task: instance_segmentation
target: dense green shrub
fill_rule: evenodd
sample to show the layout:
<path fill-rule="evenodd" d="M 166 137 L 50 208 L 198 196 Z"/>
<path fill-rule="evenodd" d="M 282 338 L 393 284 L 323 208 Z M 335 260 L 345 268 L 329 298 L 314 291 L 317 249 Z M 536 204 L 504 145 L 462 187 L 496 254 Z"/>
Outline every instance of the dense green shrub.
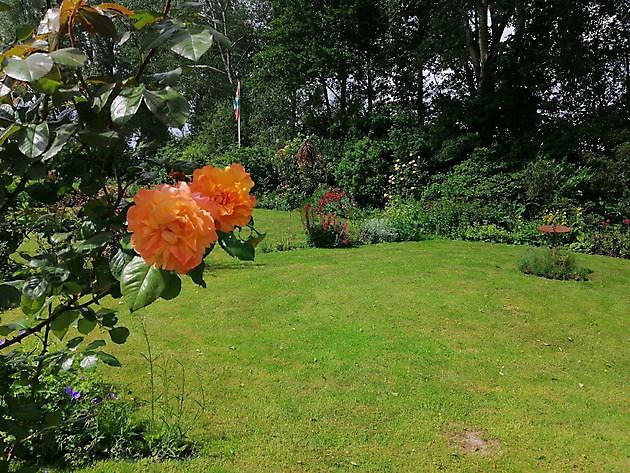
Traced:
<path fill-rule="evenodd" d="M 533 216 L 545 208 L 553 207 L 558 208 L 569 208 L 577 206 L 583 200 L 593 176 L 592 170 L 587 166 L 578 166 L 556 161 L 544 156 L 540 156 L 527 165 L 521 174 L 525 201 L 528 211 L 528 216 Z"/>
<path fill-rule="evenodd" d="M 630 222 L 619 224 L 610 224 L 603 222 L 605 224 L 587 234 L 586 238 L 580 241 L 581 245 L 575 245 L 576 249 L 590 253 L 613 257 L 630 258 Z"/>
<path fill-rule="evenodd" d="M 575 255 L 563 249 L 557 249 L 551 250 L 546 248 L 544 249 L 532 249 L 524 255 L 519 264 L 519 269 L 526 274 L 530 274 L 551 279 L 584 281 L 588 279 L 588 275 L 592 272 L 589 269 L 579 266 L 576 261 Z"/>
<path fill-rule="evenodd" d="M 394 200 L 389 202 L 385 212 L 386 217 L 397 233 L 400 239 L 404 241 L 417 241 L 428 236 L 423 234 L 421 228 L 421 221 L 423 213 L 423 207 L 421 201 L 411 200 Z"/>
<path fill-rule="evenodd" d="M 590 152 L 586 154 L 585 159 L 587 163 L 593 170 L 592 177 L 588 183 L 589 191 L 589 196 L 595 210 L 602 215 L 621 220 L 629 217 L 630 207 L 630 142 L 622 142 L 609 154 Z"/>
<path fill-rule="evenodd" d="M 366 207 L 379 207 L 383 205 L 386 189 L 390 155 L 386 143 L 366 137 L 355 142 L 348 144 L 344 150 L 343 156 L 336 169 L 335 174 L 339 186 L 352 194 L 359 206 Z"/>
<path fill-rule="evenodd" d="M 275 191 L 271 193 L 261 202 L 261 206 L 268 208 L 274 208 L 284 210 L 290 210 L 302 207 L 306 201 L 312 197 L 317 189 L 326 184 L 327 180 L 326 164 L 312 137 L 305 138 L 296 138 L 286 143 L 284 147 L 278 150 L 272 157 L 272 167 L 277 177 L 277 185 Z"/>
<path fill-rule="evenodd" d="M 512 243 L 513 241 L 512 234 L 507 230 L 494 224 L 474 224 L 466 228 L 463 233 L 463 238 L 467 240 L 501 243 Z"/>

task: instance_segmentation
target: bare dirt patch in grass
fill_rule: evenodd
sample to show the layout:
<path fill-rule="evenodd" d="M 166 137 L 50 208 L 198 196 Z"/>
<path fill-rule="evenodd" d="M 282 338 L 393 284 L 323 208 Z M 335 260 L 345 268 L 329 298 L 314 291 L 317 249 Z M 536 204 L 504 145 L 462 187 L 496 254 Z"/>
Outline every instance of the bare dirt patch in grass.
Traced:
<path fill-rule="evenodd" d="M 470 430 L 466 429 L 459 432 L 452 432 L 447 434 L 450 447 L 457 450 L 462 453 L 478 454 L 484 456 L 499 453 L 501 449 L 501 442 L 497 439 L 491 439 L 486 432 L 479 430 Z"/>

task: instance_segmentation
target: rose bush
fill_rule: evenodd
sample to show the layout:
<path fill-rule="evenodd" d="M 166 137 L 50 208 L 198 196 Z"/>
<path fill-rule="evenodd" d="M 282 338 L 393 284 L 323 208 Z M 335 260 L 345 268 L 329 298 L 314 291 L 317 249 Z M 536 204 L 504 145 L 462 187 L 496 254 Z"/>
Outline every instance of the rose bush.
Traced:
<path fill-rule="evenodd" d="M 32 446 L 51 439 L 49 433 L 61 430 L 70 421 L 40 394 L 47 389 L 43 377 L 71 370 L 87 370 L 99 363 L 120 367 L 120 361 L 106 350 L 108 343 L 125 344 L 130 331 L 121 325 L 114 305 L 102 301 L 123 298 L 132 313 L 161 298 L 170 300 L 180 293 L 182 274 L 205 288 L 203 259 L 216 245 L 239 259 L 252 260 L 262 235 L 249 225 L 256 199 L 249 194 L 254 184 L 242 165 L 234 164 L 225 169 L 201 168 L 191 182 L 142 189 L 157 178 L 151 163 L 161 136 L 168 136 L 168 129 L 182 127 L 188 119 L 189 103 L 175 88 L 180 75 L 195 68 L 156 71 L 151 58 L 169 51 L 196 63 L 215 41 L 227 41 L 210 27 L 194 23 L 198 17 L 195 6 L 183 3 L 175 13 L 173 2 L 166 0 L 160 11 L 132 11 L 117 3 L 88 4 L 86 0 L 62 0 L 57 7 L 49 3 L 41 13 L 41 20 L 0 54 L 0 221 L 25 221 L 29 225 L 17 232 L 7 251 L 0 251 L 4 280 L 0 282 L 0 308 L 2 317 L 0 329 L 0 471 L 7 471 L 12 460 L 32 461 Z M 81 202 L 68 209 L 66 204 L 73 195 L 81 195 Z M 101 48 L 110 48 L 113 54 L 103 56 Z M 130 188 L 143 188 L 130 198 Z M 27 210 L 33 218 L 24 219 Z"/>

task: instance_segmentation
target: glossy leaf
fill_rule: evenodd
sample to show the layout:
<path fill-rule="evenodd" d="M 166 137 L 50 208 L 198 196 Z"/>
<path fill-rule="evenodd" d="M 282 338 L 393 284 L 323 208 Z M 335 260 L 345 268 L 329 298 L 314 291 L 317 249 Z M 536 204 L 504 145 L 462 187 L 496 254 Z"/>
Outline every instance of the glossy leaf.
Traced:
<path fill-rule="evenodd" d="M 56 130 L 56 134 L 52 144 L 42 157 L 42 161 L 45 162 L 52 158 L 60 152 L 75 132 L 77 128 L 75 124 L 66 124 L 61 126 Z"/>
<path fill-rule="evenodd" d="M 63 361 L 60 366 L 62 370 L 63 371 L 67 371 L 72 367 L 74 360 L 74 356 L 70 356 L 66 358 Z"/>
<path fill-rule="evenodd" d="M 141 85 L 137 87 L 124 89 L 113 101 L 111 107 L 111 117 L 114 124 L 118 125 L 122 125 L 135 115 L 142 102 L 143 94 L 145 91 L 144 85 Z"/>
<path fill-rule="evenodd" d="M 184 57 L 193 61 L 198 61 L 201 57 L 211 46 L 213 42 L 213 35 L 206 29 L 191 28 L 179 32 L 173 37 L 172 42 L 171 50 L 176 53 Z"/>
<path fill-rule="evenodd" d="M 79 336 L 78 336 L 71 339 L 66 343 L 66 347 L 69 349 L 72 349 L 76 347 L 81 343 L 83 342 L 84 338 L 85 337 Z"/>
<path fill-rule="evenodd" d="M 161 73 L 154 73 L 151 77 L 161 85 L 172 85 L 176 83 L 182 75 L 183 71 L 181 67 L 176 68 L 176 69 Z"/>
<path fill-rule="evenodd" d="M 84 369 L 89 369 L 93 368 L 96 364 L 98 360 L 98 358 L 96 354 L 91 354 L 86 356 L 82 359 L 80 363 L 80 367 Z"/>
<path fill-rule="evenodd" d="M 49 130 L 47 122 L 44 122 L 39 124 L 30 124 L 23 128 L 20 136 L 19 145 L 20 151 L 29 158 L 34 158 L 43 154 L 48 146 L 49 140 Z"/>
<path fill-rule="evenodd" d="M 114 356 L 107 353 L 101 351 L 97 353 L 98 358 L 104 363 L 107 365 L 114 367 L 120 367 L 122 366 L 119 360 L 115 357 Z"/>
<path fill-rule="evenodd" d="M 141 257 L 135 257 L 132 261 L 126 265 L 121 275 L 121 291 L 126 301 L 131 312 L 138 310 L 154 302 L 162 293 L 166 286 L 164 275 L 162 271 L 154 267 L 147 265 Z"/>
<path fill-rule="evenodd" d="M 257 243 L 256 238 L 251 238 L 245 241 L 239 239 L 232 233 L 217 232 L 219 237 L 218 241 L 222 249 L 224 249 L 228 254 L 241 260 L 253 261 L 255 257 L 255 247 Z"/>
<path fill-rule="evenodd" d="M 22 291 L 23 294 L 32 300 L 38 299 L 45 295 L 46 291 L 48 288 L 48 283 L 45 279 L 40 276 L 30 276 L 25 282 Z"/>
<path fill-rule="evenodd" d="M 79 15 L 77 15 L 78 19 L 82 22 L 86 29 L 99 35 L 108 38 L 115 38 L 118 33 L 114 24 L 108 16 L 101 14 L 94 8 L 83 6 L 80 11 Z"/>
<path fill-rule="evenodd" d="M 112 232 L 100 232 L 95 234 L 84 240 L 77 241 L 75 247 L 77 251 L 81 252 L 85 252 L 94 250 L 99 248 L 105 245 L 112 240 L 113 236 Z"/>
<path fill-rule="evenodd" d="M 117 344 L 124 344 L 126 341 L 130 333 L 126 327 L 117 327 L 110 330 L 109 334 L 112 341 Z"/>
<path fill-rule="evenodd" d="M 161 295 L 162 299 L 169 300 L 176 298 L 180 294 L 181 290 L 181 279 L 176 273 L 172 272 L 163 272 L 166 287 L 165 288 Z"/>
<path fill-rule="evenodd" d="M 50 326 L 51 330 L 59 340 L 62 340 L 66 334 L 71 324 L 80 316 L 78 311 L 71 310 L 62 313 L 54 319 Z"/>
<path fill-rule="evenodd" d="M 64 48 L 51 52 L 50 56 L 55 63 L 70 67 L 83 67 L 88 58 L 83 52 L 76 48 Z"/>
<path fill-rule="evenodd" d="M 94 320 L 90 320 L 85 318 L 81 318 L 78 322 L 77 326 L 78 330 L 81 334 L 88 335 L 96 326 L 96 321 Z"/>
<path fill-rule="evenodd" d="M 147 11 L 138 11 L 130 18 L 135 21 L 134 26 L 135 29 L 139 30 L 160 20 L 161 15 Z"/>
<path fill-rule="evenodd" d="M 105 341 L 101 339 L 98 339 L 91 342 L 86 346 L 86 350 L 93 350 L 97 348 L 99 348 L 106 345 L 106 343 Z"/>
<path fill-rule="evenodd" d="M 20 299 L 21 295 L 19 290 L 12 286 L 4 284 L 0 284 L 0 310 L 4 310 L 18 306 L 20 303 Z"/>
<path fill-rule="evenodd" d="M 40 79 L 50 72 L 54 64 L 50 55 L 42 53 L 35 53 L 24 59 L 13 57 L 8 58 L 4 71 L 7 75 L 15 79 L 23 81 L 30 82 Z"/>
<path fill-rule="evenodd" d="M 38 90 L 43 92 L 49 95 L 54 95 L 63 84 L 64 83 L 57 80 L 51 79 L 48 77 L 44 77 L 32 83 L 33 87 Z"/>
<path fill-rule="evenodd" d="M 0 146 L 12 135 L 22 129 L 22 126 L 18 124 L 14 123 L 13 123 L 5 129 L 4 130 L 0 136 Z"/>
<path fill-rule="evenodd" d="M 34 299 L 31 298 L 25 294 L 22 294 L 20 302 L 20 308 L 24 314 L 32 316 L 38 313 L 42 308 L 44 304 L 45 300 L 44 296 Z"/>
<path fill-rule="evenodd" d="M 172 127 L 179 127 L 183 126 L 188 118 L 189 108 L 187 100 L 173 88 L 167 86 L 164 90 L 152 91 L 146 90 L 144 93 L 144 99 L 147 106 L 156 117 L 166 125 Z"/>
<path fill-rule="evenodd" d="M 119 249 L 112 257 L 110 260 L 109 265 L 111 273 L 116 279 L 120 281 L 120 278 L 124 268 L 134 257 L 122 249 Z"/>

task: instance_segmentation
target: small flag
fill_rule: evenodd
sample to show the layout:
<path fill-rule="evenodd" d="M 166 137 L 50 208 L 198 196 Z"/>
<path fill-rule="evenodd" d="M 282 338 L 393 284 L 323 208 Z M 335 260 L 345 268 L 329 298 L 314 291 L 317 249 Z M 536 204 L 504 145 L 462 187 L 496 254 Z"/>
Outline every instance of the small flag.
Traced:
<path fill-rule="evenodd" d="M 237 83 L 237 85 L 236 94 L 234 99 L 233 104 L 235 115 L 237 122 L 240 118 L 240 79 Z"/>

